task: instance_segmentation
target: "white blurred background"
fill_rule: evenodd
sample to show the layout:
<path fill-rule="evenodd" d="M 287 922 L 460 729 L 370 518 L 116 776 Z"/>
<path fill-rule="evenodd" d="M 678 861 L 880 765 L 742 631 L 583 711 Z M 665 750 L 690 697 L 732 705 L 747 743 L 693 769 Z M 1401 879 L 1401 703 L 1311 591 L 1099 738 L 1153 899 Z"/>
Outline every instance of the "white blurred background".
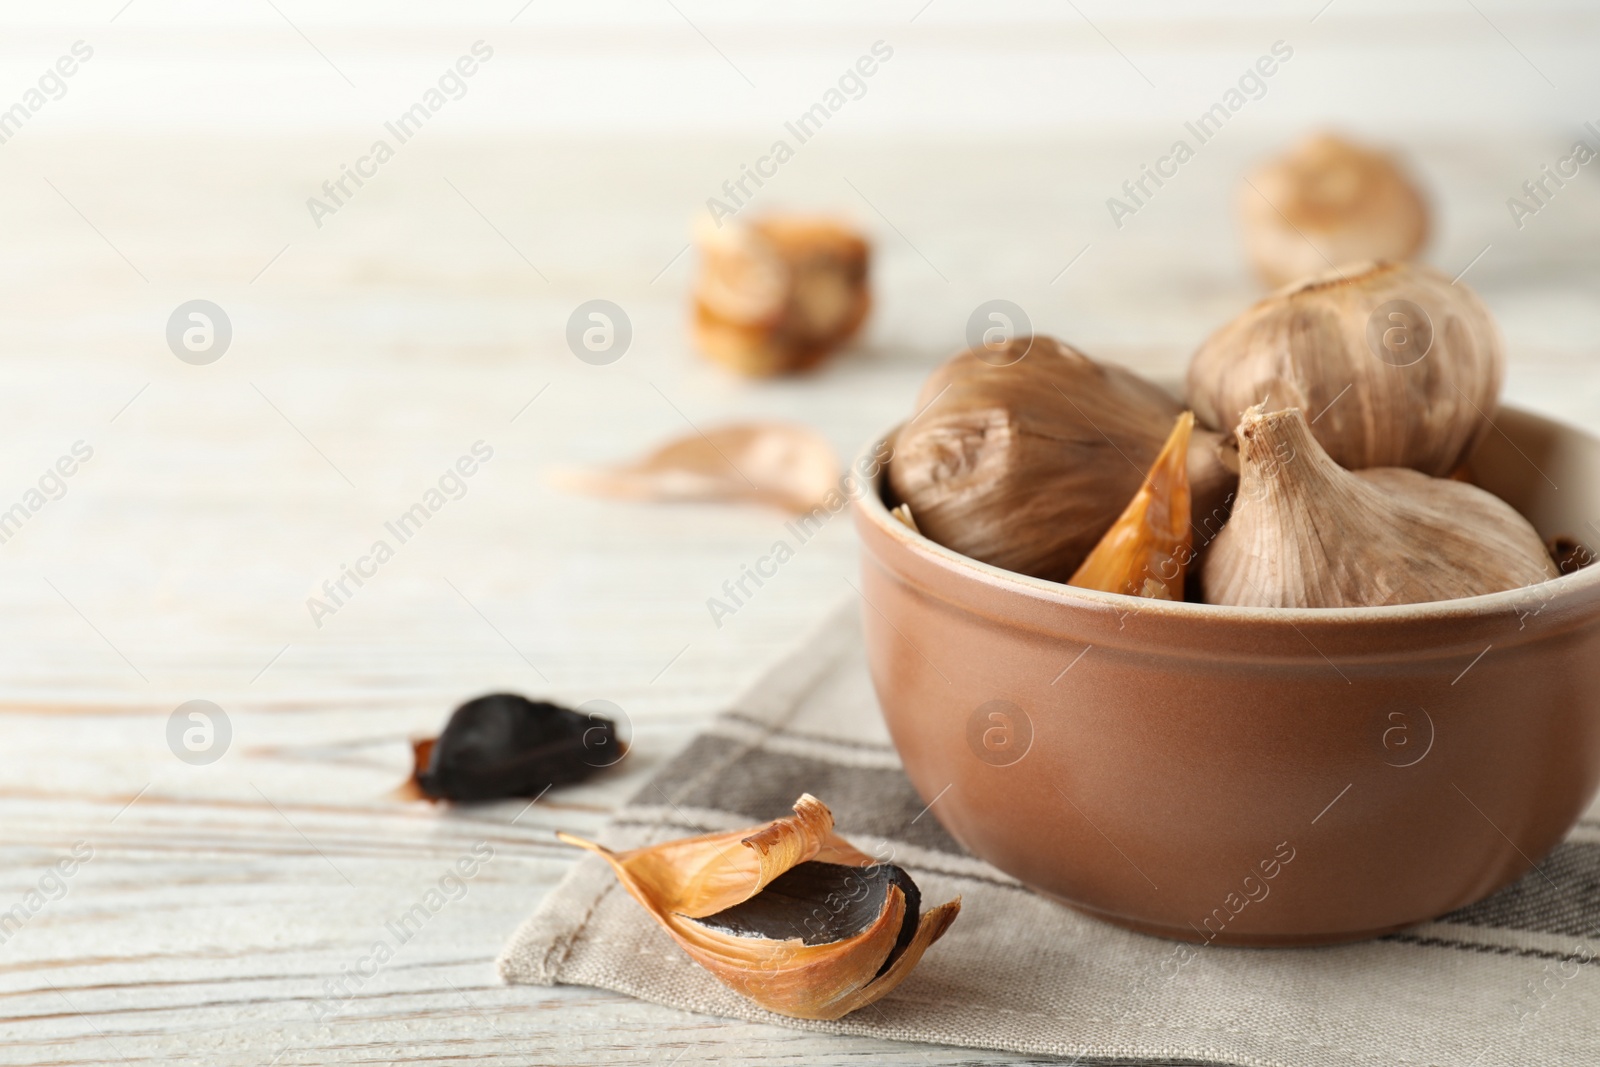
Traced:
<path fill-rule="evenodd" d="M 711 625 L 705 599 L 770 541 L 779 518 L 747 509 L 642 506 L 572 498 L 549 488 L 549 467 L 624 459 L 694 427 L 766 415 L 818 426 L 843 456 L 907 412 L 922 375 L 960 345 L 971 308 L 994 297 L 1020 302 L 1038 329 L 1172 380 L 1202 337 L 1259 295 L 1234 224 L 1234 194 L 1246 166 L 1325 125 L 1398 153 L 1427 189 L 1436 213 L 1429 259 L 1482 291 L 1508 336 L 1511 399 L 1581 422 L 1600 423 L 1597 172 L 1589 167 L 1518 230 L 1506 201 L 1600 119 L 1600 11 L 1583 3 L 1229 3 L 970 3 L 954 0 L 761 6 L 691 0 L 606 3 L 108 2 L 7 4 L 0 13 L 0 110 L 19 100 L 78 41 L 94 55 L 1 145 L 0 330 L 0 502 L 11 502 L 77 437 L 94 438 L 100 459 L 0 552 L 0 589 L 12 632 L 0 655 L 20 696 L 56 699 L 67 684 L 157 710 L 204 691 L 254 701 L 275 684 L 298 706 L 327 701 L 367 668 L 421 722 L 467 690 L 505 684 L 703 715 L 764 668 L 842 594 L 855 565 L 853 537 L 842 521 L 731 623 Z M 894 54 L 752 200 L 752 210 L 836 210 L 874 237 L 876 308 L 860 344 L 802 380 L 745 382 L 702 360 L 685 338 L 692 219 L 879 41 Z M 482 483 L 332 622 L 312 628 L 305 598 L 478 437 L 500 448 Z M 1139 214 L 1115 227 L 1105 204 L 1279 42 L 1294 54 Z M 306 205 L 479 41 L 494 57 L 334 215 L 314 221 Z M 594 297 L 619 302 L 634 321 L 634 348 L 608 369 L 581 365 L 562 342 L 571 309 Z M 218 302 L 234 322 L 234 348 L 205 369 L 177 362 L 162 338 L 171 309 L 197 297 Z"/>
<path fill-rule="evenodd" d="M 807 106 L 829 79 L 878 38 L 899 48 L 891 77 L 873 85 L 868 106 L 852 109 L 844 121 L 853 132 L 982 138 L 1008 134 L 1157 133 L 1208 104 L 1242 68 L 1279 38 L 1298 49 L 1287 76 L 1249 116 L 1258 133 L 1292 134 L 1310 123 L 1337 123 L 1390 139 L 1538 132 L 1564 138 L 1596 116 L 1595 7 L 1580 0 L 1510 3 L 1485 0 L 1337 0 L 1115 3 L 1099 0 L 972 3 L 961 0 L 829 1 L 781 7 L 716 0 L 637 0 L 555 4 L 547 1 L 376 2 L 106 0 L 102 3 L 6 4 L 0 58 L 17 90 L 74 38 L 97 46 L 96 76 L 50 112 L 56 127 L 227 133 L 251 129 L 361 129 L 382 120 L 456 50 L 481 37 L 506 61 L 451 121 L 463 130 L 560 131 L 599 136 L 770 132 L 775 119 Z"/>
<path fill-rule="evenodd" d="M 1599 422 L 1600 199 L 1592 166 L 1519 229 L 1505 203 L 1600 117 L 1600 12 L 1583 2 L 1273 3 L 976 3 L 952 0 L 762 6 L 707 0 L 311 4 L 301 0 L 104 2 L 6 5 L 0 12 L 0 110 L 11 105 L 80 40 L 94 55 L 0 147 L 2 367 L 0 485 L 22 490 L 72 439 L 104 427 L 101 465 L 0 550 L 0 589 L 20 630 L 7 656 L 30 692 L 54 693 L 62 670 L 89 671 L 158 705 L 193 694 L 186 679 L 154 697 L 41 582 L 49 575 L 144 670 L 246 681 L 281 647 L 281 683 L 310 693 L 368 655 L 398 655 L 402 674 L 430 660 L 402 651 L 457 638 L 508 674 L 464 676 L 542 686 L 478 622 L 440 578 L 473 585 L 507 633 L 575 700 L 618 693 L 702 714 L 758 673 L 840 594 L 855 566 L 853 538 L 843 521 L 731 625 L 711 627 L 704 600 L 772 539 L 773 516 L 736 509 L 656 508 L 569 498 L 545 484 L 550 465 L 621 460 L 696 424 L 768 415 L 817 425 L 844 455 L 907 411 L 922 375 L 960 343 L 976 304 L 1000 296 L 1026 307 L 1035 327 L 1170 380 L 1205 334 L 1257 298 L 1232 209 L 1244 168 L 1324 125 L 1397 152 L 1430 192 L 1437 225 L 1426 257 L 1484 292 L 1509 339 L 1511 398 L 1581 422 Z M 698 358 L 685 331 L 693 218 L 878 41 L 894 54 L 753 198 L 752 209 L 833 210 L 861 224 L 876 242 L 875 310 L 861 343 L 811 377 L 745 382 Z M 310 628 L 304 598 L 486 426 L 505 440 L 487 486 L 326 628 Z M 1133 218 L 1116 227 L 1105 204 L 1280 41 L 1294 56 Z M 314 222 L 307 204 L 479 40 L 494 56 L 335 214 Z M 562 341 L 571 309 L 598 296 L 626 307 L 636 331 L 629 357 L 605 369 L 579 364 Z M 226 308 L 236 333 L 229 355 L 204 369 L 177 362 L 162 339 L 172 308 L 198 297 Z M 431 716 L 464 684 L 453 675 L 415 705 Z M 299 658 L 327 655 L 329 675 L 297 676 Z M 546 387 L 526 419 L 505 420 Z"/>
<path fill-rule="evenodd" d="M 204 649 L 254 664 L 279 647 L 376 642 L 459 609 L 434 563 L 407 562 L 374 588 L 333 628 L 307 632 L 303 600 L 427 471 L 548 386 L 505 450 L 497 505 L 420 550 L 481 567 L 530 642 L 569 665 L 581 697 L 615 673 L 649 677 L 681 644 L 671 630 L 694 635 L 682 664 L 750 677 L 839 591 L 855 563 L 848 529 L 727 628 L 709 630 L 703 601 L 770 534 L 770 517 L 571 500 L 543 483 L 548 465 L 621 459 L 696 423 L 770 414 L 817 424 L 844 454 L 907 410 L 922 374 L 960 344 L 970 309 L 995 296 L 1020 302 L 1037 328 L 1170 379 L 1204 335 L 1257 297 L 1232 210 L 1241 171 L 1306 131 L 1328 125 L 1399 153 L 1430 192 L 1437 220 L 1428 258 L 1483 291 L 1509 338 L 1512 397 L 1582 422 L 1600 418 L 1597 167 L 1587 168 L 1519 230 L 1505 203 L 1600 117 L 1600 11 L 1585 3 L 1311 1 L 1302 3 L 976 3 L 952 0 L 762 6 L 709 0 L 308 4 L 305 0 L 110 0 L 104 3 L 6 4 L 0 15 L 0 109 L 20 99 L 79 40 L 94 55 L 0 147 L 0 195 L 9 209 L 0 249 L 5 357 L 0 485 L 23 486 L 86 426 L 120 412 L 104 469 L 8 545 L 13 613 L 31 613 L 38 573 L 74 572 L 151 647 L 129 659 L 215 669 Z M 876 308 L 862 343 L 816 375 L 793 381 L 747 383 L 701 361 L 685 340 L 690 224 L 720 190 L 881 40 L 894 55 L 755 197 L 752 209 L 836 210 L 874 237 Z M 1148 205 L 1117 228 L 1105 205 L 1279 41 L 1294 55 Z M 306 205 L 479 40 L 494 56 L 337 214 L 314 222 Z M 561 340 L 572 308 L 597 296 L 621 302 L 635 322 L 634 350 L 609 369 L 578 364 Z M 218 301 L 234 319 L 234 349 L 208 369 L 179 364 L 161 340 L 171 308 L 194 297 Z M 50 612 L 22 638 L 60 637 L 66 662 L 81 663 L 82 622 Z M 612 650 L 615 620 L 643 612 L 664 632 Z M 188 522 L 199 545 L 164 532 Z"/>

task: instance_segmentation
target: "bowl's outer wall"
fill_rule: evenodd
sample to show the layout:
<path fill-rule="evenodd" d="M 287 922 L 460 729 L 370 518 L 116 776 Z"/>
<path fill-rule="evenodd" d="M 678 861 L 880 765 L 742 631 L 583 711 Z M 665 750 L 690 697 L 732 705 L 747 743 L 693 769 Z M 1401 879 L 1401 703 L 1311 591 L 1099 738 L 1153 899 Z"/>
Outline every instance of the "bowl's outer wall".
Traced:
<path fill-rule="evenodd" d="M 1192 939 L 1265 944 L 1346 940 L 1421 922 L 1479 899 L 1522 874 L 1566 835 L 1600 785 L 1600 568 L 1464 615 L 1320 624 L 1174 613 L 1132 598 L 1082 598 L 1062 587 L 1039 590 L 933 550 L 887 515 L 880 501 L 864 500 L 855 507 L 862 548 L 866 648 L 881 708 L 913 784 L 962 846 L 1042 892 L 1130 926 Z M 1502 412 L 1500 427 L 1568 481 L 1543 484 L 1527 458 L 1480 454 L 1480 479 L 1517 478 L 1514 502 L 1551 523 L 1600 512 L 1600 445 L 1536 417 Z"/>

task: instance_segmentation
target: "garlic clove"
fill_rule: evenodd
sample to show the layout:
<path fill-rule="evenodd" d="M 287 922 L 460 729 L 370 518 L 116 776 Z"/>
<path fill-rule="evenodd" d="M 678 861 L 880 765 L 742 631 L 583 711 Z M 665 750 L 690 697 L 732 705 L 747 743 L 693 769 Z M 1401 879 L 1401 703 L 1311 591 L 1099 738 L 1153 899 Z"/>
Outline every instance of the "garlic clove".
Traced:
<path fill-rule="evenodd" d="M 407 798 L 469 802 L 520 796 L 538 796 L 551 787 L 579 782 L 622 759 L 626 750 L 614 722 L 595 713 L 587 714 L 543 701 L 533 702 L 517 694 L 497 693 L 473 699 L 457 707 L 438 737 L 413 740 L 414 772 L 401 794 Z"/>
<path fill-rule="evenodd" d="M 890 513 L 896 519 L 913 532 L 920 532 L 909 505 L 902 503 L 893 508 Z"/>
<path fill-rule="evenodd" d="M 595 495 L 655 501 L 746 501 L 779 507 L 797 513 L 809 512 L 839 486 L 840 470 L 832 448 L 818 433 L 802 426 L 777 422 L 731 424 L 683 436 L 661 446 L 639 460 L 610 467 L 552 470 L 551 479 L 563 489 Z"/>
<path fill-rule="evenodd" d="M 1556 577 L 1558 572 L 1536 530 L 1508 504 L 1474 485 L 1399 468 L 1346 472 L 1320 447 L 1300 409 L 1266 412 L 1258 405 L 1247 410 L 1238 428 L 1242 473 L 1232 518 L 1211 546 L 1201 567 L 1203 595 L 1207 603 L 1267 607 L 1354 607 L 1427 602 L 1473 596 L 1521 587 Z"/>
<path fill-rule="evenodd" d="M 827 218 L 777 215 L 719 227 L 703 221 L 696 229 L 696 241 L 701 253 L 701 272 L 695 286 L 693 330 L 696 344 L 706 355 L 746 375 L 765 376 L 801 371 L 813 366 L 854 335 L 870 310 L 868 279 L 870 248 L 865 239 L 844 224 Z"/>
<path fill-rule="evenodd" d="M 1203 425 L 1236 426 L 1246 408 L 1262 402 L 1268 410 L 1296 407 L 1308 412 L 1317 441 L 1344 468 L 1409 467 L 1440 477 L 1457 470 L 1489 428 L 1504 376 L 1505 359 L 1500 334 L 1488 310 L 1470 289 L 1425 265 L 1373 262 L 1329 272 L 1276 292 L 1212 334 L 1193 356 L 1188 374 L 1188 401 Z"/>
<path fill-rule="evenodd" d="M 1194 415 L 1185 411 L 1177 420 L 1165 444 L 1135 496 L 1067 583 L 1074 586 L 1166 600 L 1183 600 L 1185 577 L 1192 553 L 1193 534 L 1191 524 L 1188 461 Z"/>
<path fill-rule="evenodd" d="M 828 1008 L 828 1014 L 815 1017 L 835 1019 L 878 1001 L 899 985 L 917 965 L 928 948 L 943 936 L 960 912 L 960 897 L 923 913 L 911 940 L 897 957 L 892 957 L 886 968 L 867 984 L 838 998 Z"/>
<path fill-rule="evenodd" d="M 851 937 L 818 944 L 806 944 L 801 922 L 806 912 L 794 911 L 793 934 L 786 938 L 740 936 L 706 928 L 704 921 L 682 920 L 667 927 L 692 958 L 735 991 L 767 1008 L 793 1017 L 836 1018 L 833 1009 L 840 1000 L 873 983 L 897 943 L 907 918 L 906 901 L 900 889 L 890 886 L 870 926 Z M 812 907 L 826 898 L 818 897 L 809 902 Z"/>
<path fill-rule="evenodd" d="M 1247 248 L 1258 274 L 1273 288 L 1322 271 L 1329 265 L 1377 259 L 1407 260 L 1415 256 L 1428 237 L 1428 205 L 1414 182 L 1390 156 L 1355 144 L 1325 132 L 1302 140 L 1283 156 L 1269 161 L 1252 172 L 1238 190 L 1239 211 Z"/>
<path fill-rule="evenodd" d="M 782 314 L 792 280 L 790 270 L 776 247 L 751 226 L 735 224 L 720 228 L 703 220 L 696 226 L 694 239 L 701 256 L 701 269 L 694 288 L 695 298 L 706 313 L 726 322 L 754 327 L 774 326 Z"/>
<path fill-rule="evenodd" d="M 876 861 L 834 833 L 831 812 L 815 798 L 804 794 L 794 805 L 794 814 L 755 828 L 674 841 L 618 853 L 571 835 L 557 834 L 561 840 L 603 856 L 626 889 L 690 957 L 731 988 L 771 1011 L 803 1019 L 835 1019 L 882 997 L 900 983 L 959 913 L 959 898 L 920 915 L 920 893 L 903 869 Z"/>
<path fill-rule="evenodd" d="M 1050 580 L 1068 581 L 1138 490 L 1184 407 L 1158 387 L 1126 369 L 1096 362 L 1063 342 L 1038 335 L 1017 338 L 1004 350 L 973 349 L 954 356 L 932 374 L 921 389 L 916 414 L 897 435 L 888 475 L 895 498 L 911 506 L 921 533 L 940 544 L 994 566 Z M 1224 501 L 1236 478 L 1221 459 L 1220 434 L 1195 430 L 1189 451 L 1192 506 L 1195 515 L 1226 517 Z"/>

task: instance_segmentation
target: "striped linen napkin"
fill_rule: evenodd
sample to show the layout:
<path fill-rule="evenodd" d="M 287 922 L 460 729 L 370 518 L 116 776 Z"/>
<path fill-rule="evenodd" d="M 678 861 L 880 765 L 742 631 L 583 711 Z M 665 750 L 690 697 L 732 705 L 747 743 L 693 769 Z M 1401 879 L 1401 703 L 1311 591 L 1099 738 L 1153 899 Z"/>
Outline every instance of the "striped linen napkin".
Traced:
<path fill-rule="evenodd" d="M 799 794 L 809 791 L 831 806 L 840 832 L 869 853 L 893 855 L 915 878 L 929 902 L 963 896 L 962 914 L 906 981 L 878 1004 L 831 1023 L 774 1016 L 731 992 L 691 961 L 619 886 L 602 859 L 585 856 L 516 931 L 498 961 L 507 983 L 587 985 L 690 1011 L 818 1031 L 1071 1057 L 1102 1064 L 1244 1067 L 1470 1067 L 1600 1065 L 1600 804 L 1530 875 L 1483 902 L 1404 932 L 1348 947 L 1272 950 L 1183 945 L 1114 928 L 1043 899 L 960 849 L 909 785 L 883 726 L 865 663 L 856 604 L 850 603 L 696 738 L 611 820 L 601 840 L 619 850 L 703 832 L 741 828 L 786 814 Z"/>

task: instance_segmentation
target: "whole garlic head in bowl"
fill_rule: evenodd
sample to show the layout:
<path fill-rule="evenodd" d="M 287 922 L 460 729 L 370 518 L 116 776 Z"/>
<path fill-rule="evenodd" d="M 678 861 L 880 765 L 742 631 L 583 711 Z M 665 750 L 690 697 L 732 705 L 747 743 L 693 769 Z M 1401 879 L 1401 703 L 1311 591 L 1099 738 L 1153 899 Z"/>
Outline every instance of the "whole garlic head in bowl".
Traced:
<path fill-rule="evenodd" d="M 982 562 L 920 534 L 890 515 L 880 485 L 853 502 L 862 547 L 861 608 L 866 656 L 881 709 L 907 774 L 929 811 L 968 851 L 1050 898 L 1114 924 L 1178 940 L 1251 946 L 1330 944 L 1379 936 L 1463 908 L 1514 881 L 1565 837 L 1600 789 L 1600 566 L 1513 588 L 1444 600 L 1371 606 L 1295 607 L 1200 603 L 1129 596 L 1037 578 Z M 1471 458 L 1477 481 L 1524 517 L 1542 539 L 1578 531 L 1600 510 L 1600 437 L 1506 406 Z M 1304 531 L 1309 538 L 1349 533 L 1321 526 Z M 1404 750 L 1394 747 L 1396 722 L 1407 724 Z M 988 741 L 995 722 L 1004 722 L 1004 744 Z M 908 435 L 904 425 L 885 437 L 894 445 Z"/>
<path fill-rule="evenodd" d="M 1329 270 L 1271 294 L 1211 334 L 1193 356 L 1187 376 L 1187 399 L 1202 424 L 1231 430 L 1251 405 L 1264 402 L 1269 410 L 1297 407 L 1305 411 L 1317 442 L 1344 468 L 1409 467 L 1433 476 L 1450 476 L 1490 431 L 1505 373 L 1505 345 L 1491 313 L 1474 291 L 1425 265 L 1377 261 Z"/>

